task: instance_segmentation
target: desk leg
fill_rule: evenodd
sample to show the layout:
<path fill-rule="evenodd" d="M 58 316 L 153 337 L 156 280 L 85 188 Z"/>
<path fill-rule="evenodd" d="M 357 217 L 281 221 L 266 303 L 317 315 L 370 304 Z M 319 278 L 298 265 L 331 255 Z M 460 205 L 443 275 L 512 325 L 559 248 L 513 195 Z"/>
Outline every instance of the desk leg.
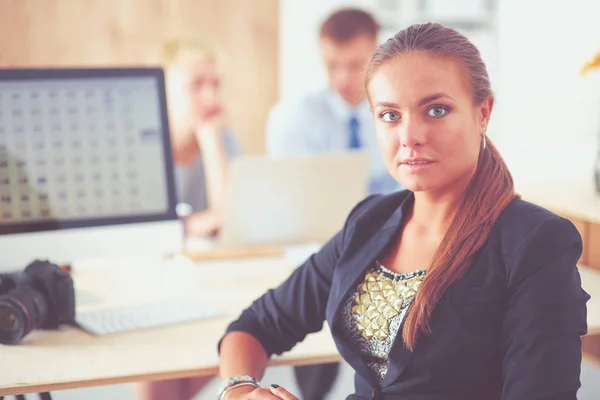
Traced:
<path fill-rule="evenodd" d="M 582 350 L 584 359 L 600 367 L 600 333 L 593 333 L 582 337 Z"/>
<path fill-rule="evenodd" d="M 51 394 L 47 392 L 45 392 L 39 394 L 41 400 L 52 400 Z M 16 400 L 25 400 L 25 395 L 17 395 L 15 396 Z M 4 396 L 0 396 L 0 400 L 4 400 Z"/>

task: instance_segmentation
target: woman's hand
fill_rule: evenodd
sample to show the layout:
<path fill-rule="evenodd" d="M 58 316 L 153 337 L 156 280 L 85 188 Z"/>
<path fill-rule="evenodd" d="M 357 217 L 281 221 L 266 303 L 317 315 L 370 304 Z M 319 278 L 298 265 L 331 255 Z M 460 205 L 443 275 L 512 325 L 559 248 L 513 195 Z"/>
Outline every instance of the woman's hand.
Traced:
<path fill-rule="evenodd" d="M 269 391 L 274 395 L 278 397 L 277 398 L 285 400 L 299 400 L 298 398 L 283 388 L 278 385 L 274 384 L 269 387 Z"/>
<path fill-rule="evenodd" d="M 209 112 L 204 113 L 196 119 L 194 127 L 198 141 L 202 146 L 202 142 L 206 141 L 206 136 L 220 135 L 221 132 L 226 124 L 226 118 L 224 109 L 220 106 L 217 106 Z"/>
<path fill-rule="evenodd" d="M 268 388 L 254 388 L 247 386 L 242 386 L 232 390 L 225 395 L 224 400 L 299 400 L 298 398 L 283 388 L 277 385 L 272 385 Z"/>
<path fill-rule="evenodd" d="M 200 212 L 194 213 L 187 217 L 185 221 L 187 234 L 191 236 L 208 238 L 216 235 L 220 230 L 222 222 L 222 212 L 217 209 L 211 209 Z"/>

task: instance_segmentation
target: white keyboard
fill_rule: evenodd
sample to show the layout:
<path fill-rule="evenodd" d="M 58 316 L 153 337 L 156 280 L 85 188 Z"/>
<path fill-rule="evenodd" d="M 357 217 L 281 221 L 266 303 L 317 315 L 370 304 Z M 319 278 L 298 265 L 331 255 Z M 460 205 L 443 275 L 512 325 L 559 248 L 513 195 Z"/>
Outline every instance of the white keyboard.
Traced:
<path fill-rule="evenodd" d="M 205 302 L 195 299 L 185 299 L 187 300 L 167 301 L 138 305 L 91 311 L 76 314 L 76 323 L 84 330 L 95 335 L 105 335 L 171 325 L 210 318 L 220 315 L 219 311 Z"/>

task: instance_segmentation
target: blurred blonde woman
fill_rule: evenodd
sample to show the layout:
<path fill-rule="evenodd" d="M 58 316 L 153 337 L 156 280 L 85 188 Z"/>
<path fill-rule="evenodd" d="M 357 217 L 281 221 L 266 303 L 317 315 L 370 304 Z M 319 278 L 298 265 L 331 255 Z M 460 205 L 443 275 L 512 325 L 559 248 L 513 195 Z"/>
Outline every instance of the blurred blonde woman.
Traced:
<path fill-rule="evenodd" d="M 165 69 L 172 147 L 175 166 L 175 178 L 179 202 L 190 204 L 193 213 L 187 220 L 187 233 L 194 236 L 212 236 L 218 232 L 222 218 L 222 208 L 227 187 L 227 168 L 229 159 L 240 153 L 235 134 L 227 127 L 225 108 L 221 94 L 222 60 L 213 46 L 200 39 L 188 38 L 169 41 L 163 45 L 161 59 Z"/>
<path fill-rule="evenodd" d="M 178 39 L 165 42 L 161 52 L 161 58 L 165 72 L 171 138 L 178 202 L 189 204 L 194 212 L 187 218 L 186 225 L 187 234 L 195 236 L 212 236 L 218 232 L 222 218 L 222 207 L 227 188 L 228 160 L 239 153 L 239 146 L 234 134 L 227 127 L 223 101 L 220 94 L 222 62 L 213 46 L 199 39 Z M 137 384 L 135 388 L 136 398 L 140 400 L 190 400 L 213 378 L 209 377 L 199 377 Z"/>

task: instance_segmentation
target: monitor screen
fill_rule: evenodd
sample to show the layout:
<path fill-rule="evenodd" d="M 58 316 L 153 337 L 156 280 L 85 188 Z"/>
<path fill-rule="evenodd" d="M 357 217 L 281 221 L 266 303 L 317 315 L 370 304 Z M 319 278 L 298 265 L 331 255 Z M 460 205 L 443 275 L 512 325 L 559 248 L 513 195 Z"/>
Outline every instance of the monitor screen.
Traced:
<path fill-rule="evenodd" d="M 176 219 L 175 196 L 163 74 L 160 68 L 108 68 L 104 69 L 54 69 L 0 70 L 0 234 L 5 234 Z"/>

